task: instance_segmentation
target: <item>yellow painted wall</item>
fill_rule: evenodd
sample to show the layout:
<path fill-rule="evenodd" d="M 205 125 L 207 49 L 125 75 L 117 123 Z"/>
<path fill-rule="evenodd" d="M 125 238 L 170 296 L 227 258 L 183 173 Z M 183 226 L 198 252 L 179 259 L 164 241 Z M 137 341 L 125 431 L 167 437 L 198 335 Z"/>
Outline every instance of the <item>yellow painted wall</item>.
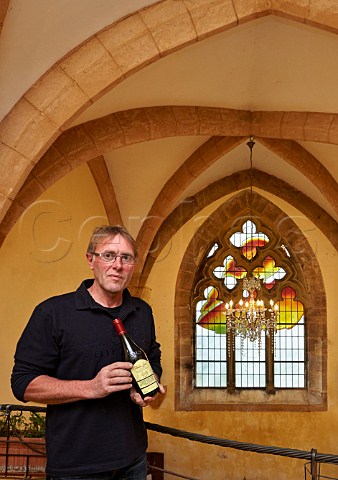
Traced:
<path fill-rule="evenodd" d="M 316 413 L 302 412 L 242 412 L 238 411 L 208 412 L 204 411 L 190 412 L 174 412 L 174 350 L 174 308 L 175 284 L 182 256 L 197 228 L 212 211 L 210 207 L 193 219 L 176 234 L 155 266 L 149 278 L 148 285 L 149 300 L 154 310 L 158 336 L 162 343 L 164 374 L 162 380 L 168 390 L 167 396 L 159 410 L 149 408 L 146 412 L 146 419 L 151 422 L 206 435 L 251 443 L 310 451 L 314 447 L 321 453 L 338 454 L 337 438 L 338 420 L 338 342 L 336 332 L 338 301 L 336 290 L 336 283 L 338 268 L 338 255 L 326 238 L 306 219 L 299 212 L 278 201 L 280 207 L 286 209 L 306 235 L 317 257 L 321 267 L 327 294 L 329 350 L 328 365 L 328 411 Z M 164 450 L 167 469 L 204 480 L 223 480 L 227 478 L 234 480 L 259 480 L 298 480 L 304 477 L 303 466 L 306 461 L 254 453 L 250 454 L 233 449 L 211 446 L 158 433 L 150 433 L 150 450 Z M 322 466 L 322 474 L 328 474 L 333 469 L 333 477 L 338 477 L 338 467 Z"/>
<path fill-rule="evenodd" d="M 275 412 L 174 412 L 174 301 L 176 280 L 183 253 L 197 228 L 218 204 L 214 205 L 192 220 L 178 232 L 165 249 L 156 263 L 147 283 L 147 298 L 154 310 L 158 338 L 162 345 L 164 374 L 163 381 L 169 391 L 159 409 L 147 407 L 144 412 L 146 421 L 212 436 L 253 443 L 305 450 L 316 448 L 319 452 L 338 454 L 336 435 L 338 428 L 338 383 L 336 379 L 338 368 L 338 345 L 335 326 L 338 301 L 336 290 L 338 263 L 337 253 L 323 235 L 305 219 L 298 217 L 298 212 L 283 204 L 278 206 L 286 208 L 306 234 L 317 256 L 321 267 L 327 294 L 329 350 L 328 365 L 328 411 L 319 413 Z M 93 226 L 106 222 L 104 209 L 93 180 L 87 166 L 81 166 L 52 187 L 28 209 L 10 233 L 0 251 L 1 272 L 0 325 L 1 329 L 0 346 L 0 368 L 1 403 L 17 403 L 10 390 L 9 380 L 15 346 L 19 336 L 36 304 L 47 297 L 75 289 L 83 279 L 91 276 L 85 257 L 87 242 Z M 244 480 L 279 480 L 294 480 L 304 478 L 303 469 L 304 461 L 273 456 L 246 453 L 232 449 L 206 445 L 157 433 L 150 432 L 150 450 L 165 452 L 165 468 L 202 480 Z M 338 466 L 332 475 L 338 477 Z M 325 466 L 323 473 L 329 472 Z"/>
<path fill-rule="evenodd" d="M 105 211 L 94 181 L 87 166 L 85 165 L 74 170 L 43 194 L 23 215 L 8 235 L 0 251 L 1 278 L 0 301 L 0 382 L 1 390 L 0 403 L 17 403 L 11 392 L 9 381 L 16 343 L 36 304 L 48 297 L 76 289 L 82 280 L 92 276 L 85 257 L 89 236 L 94 226 L 107 222 Z"/>

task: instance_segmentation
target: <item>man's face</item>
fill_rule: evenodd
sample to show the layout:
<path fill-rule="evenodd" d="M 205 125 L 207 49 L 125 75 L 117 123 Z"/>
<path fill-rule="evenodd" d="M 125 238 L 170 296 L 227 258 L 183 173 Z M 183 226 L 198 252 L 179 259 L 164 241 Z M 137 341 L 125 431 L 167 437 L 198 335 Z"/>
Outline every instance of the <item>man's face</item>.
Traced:
<path fill-rule="evenodd" d="M 113 293 L 122 293 L 129 283 L 132 277 L 134 269 L 134 264 L 124 264 L 119 256 L 117 257 L 113 263 L 106 263 L 98 256 L 88 253 L 87 254 L 88 263 L 93 272 L 95 281 L 104 292 Z M 120 234 L 112 237 L 107 237 L 100 243 L 96 245 L 95 253 L 111 252 L 111 253 L 119 255 L 130 255 L 134 256 L 132 245 L 123 237 Z"/>

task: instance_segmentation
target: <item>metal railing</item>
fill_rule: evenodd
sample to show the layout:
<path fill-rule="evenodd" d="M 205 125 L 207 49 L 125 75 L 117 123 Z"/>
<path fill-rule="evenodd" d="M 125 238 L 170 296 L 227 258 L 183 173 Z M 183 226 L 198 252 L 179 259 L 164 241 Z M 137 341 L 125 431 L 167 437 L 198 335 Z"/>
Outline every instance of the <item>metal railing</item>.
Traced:
<path fill-rule="evenodd" d="M 250 452 L 273 455 L 306 460 L 304 467 L 305 479 L 317 480 L 322 479 L 338 480 L 337 477 L 332 477 L 326 476 L 321 473 L 321 465 L 325 464 L 338 465 L 338 455 L 320 453 L 314 448 L 309 451 L 300 450 L 241 442 L 189 432 L 148 422 L 144 423 L 148 430 L 203 443 Z M 10 440 L 10 435 L 11 417 L 14 412 L 26 412 L 37 414 L 46 412 L 46 407 L 39 407 L 15 405 L 0 405 L 0 413 L 6 417 L 7 421 L 7 438 L 5 442 L 5 450 L 0 439 L 0 458 L 6 456 L 6 462 L 3 469 L 4 476 L 18 475 L 19 472 L 25 477 L 34 473 L 34 476 L 43 475 L 43 470 L 38 470 L 34 472 L 32 465 L 33 460 L 40 456 L 45 457 L 45 450 L 39 450 L 34 442 L 22 438 L 18 432 L 17 440 Z M 190 480 L 198 480 L 198 479 L 178 474 L 163 468 L 163 458 L 157 456 L 157 460 L 153 460 L 153 465 L 149 464 L 149 470 L 152 470 L 153 480 L 159 480 L 163 478 L 163 473 Z M 24 456 L 26 461 L 24 466 L 21 464 L 20 469 L 11 470 L 8 461 L 11 457 L 15 458 Z M 19 443 L 23 444 L 30 450 L 20 454 L 11 449 L 14 445 Z M 0 431 L 0 436 L 4 433 Z"/>

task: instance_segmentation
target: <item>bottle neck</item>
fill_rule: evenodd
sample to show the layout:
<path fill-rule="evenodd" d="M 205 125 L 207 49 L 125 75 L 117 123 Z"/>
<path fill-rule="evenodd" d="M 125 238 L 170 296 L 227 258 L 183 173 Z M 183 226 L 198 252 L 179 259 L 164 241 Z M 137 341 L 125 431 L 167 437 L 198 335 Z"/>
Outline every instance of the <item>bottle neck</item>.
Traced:
<path fill-rule="evenodd" d="M 126 333 L 126 331 L 122 322 L 120 319 L 114 319 L 112 322 L 119 336 L 121 335 L 125 335 Z"/>

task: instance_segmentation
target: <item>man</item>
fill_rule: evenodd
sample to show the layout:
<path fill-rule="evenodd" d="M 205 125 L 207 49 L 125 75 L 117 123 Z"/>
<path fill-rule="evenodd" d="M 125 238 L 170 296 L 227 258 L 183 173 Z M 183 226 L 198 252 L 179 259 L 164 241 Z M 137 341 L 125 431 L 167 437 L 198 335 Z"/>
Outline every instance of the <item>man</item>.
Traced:
<path fill-rule="evenodd" d="M 154 401 L 156 397 L 142 397 L 132 386 L 130 370 L 133 364 L 123 361 L 121 342 L 111 321 L 115 318 L 122 319 L 128 334 L 146 352 L 157 379 L 161 377 L 160 347 L 156 340 L 152 311 L 149 305 L 137 297 L 132 297 L 126 287 L 131 280 L 137 255 L 136 244 L 126 229 L 120 226 L 102 226 L 94 230 L 86 254 L 89 266 L 93 272 L 94 279 L 84 281 L 76 291 L 48 299 L 36 307 L 17 345 L 11 382 L 13 392 L 20 401 L 29 401 L 47 404 L 46 438 L 47 456 L 46 475 L 54 480 L 78 478 L 94 479 L 144 480 L 146 476 L 146 462 L 147 434 L 143 421 L 142 408 Z M 160 393 L 164 394 L 164 388 L 159 383 Z"/>

